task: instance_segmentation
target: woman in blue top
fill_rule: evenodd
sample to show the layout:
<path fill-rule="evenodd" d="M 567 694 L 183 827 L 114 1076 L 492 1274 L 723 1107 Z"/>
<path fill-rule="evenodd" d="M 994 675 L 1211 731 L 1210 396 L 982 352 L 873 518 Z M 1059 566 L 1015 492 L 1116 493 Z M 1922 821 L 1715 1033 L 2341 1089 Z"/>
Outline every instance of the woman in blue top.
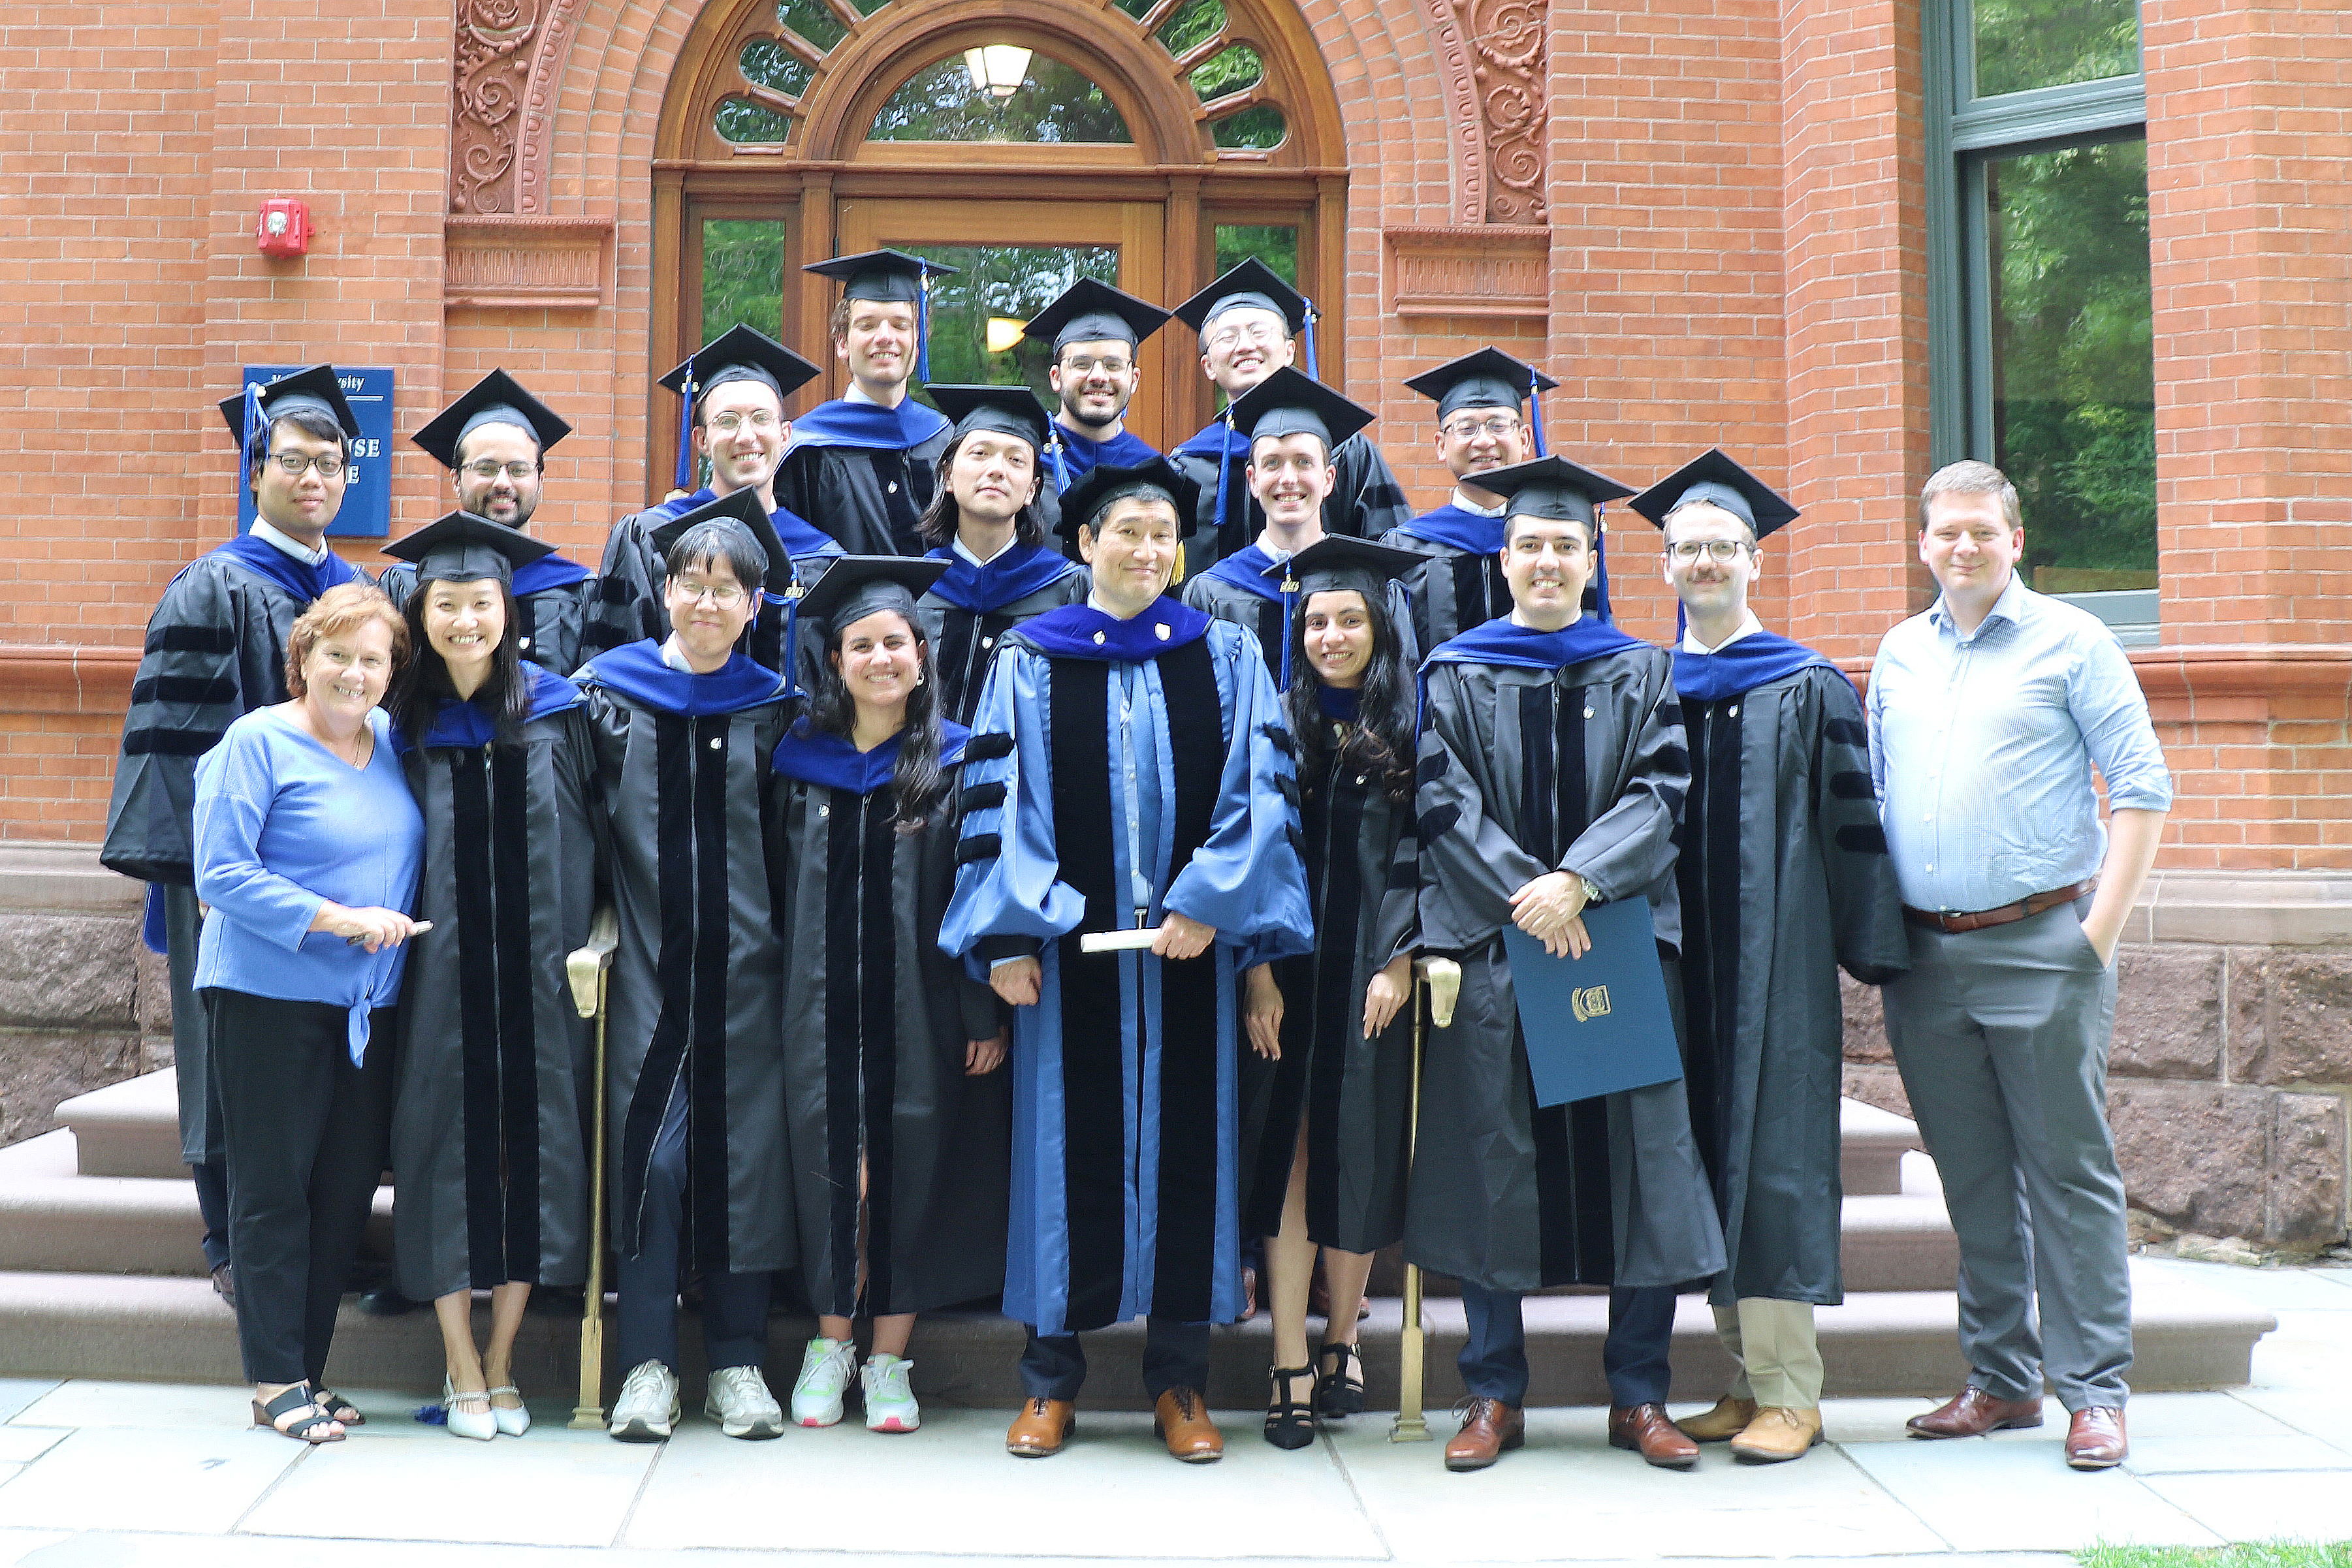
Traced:
<path fill-rule="evenodd" d="M 360 581 L 330 589 L 291 627 L 285 672 L 292 700 L 239 717 L 196 768 L 194 887 L 212 913 L 204 924 L 194 984 L 207 1013 L 211 1075 L 229 1162 L 229 1233 L 244 1371 L 255 1383 L 254 1420 L 307 1443 L 340 1440 L 359 1412 L 324 1390 L 321 1379 L 340 1301 L 387 1154 L 392 1075 L 391 1008 L 399 992 L 423 830 L 378 706 L 407 648 L 406 626 L 375 588 Z"/>

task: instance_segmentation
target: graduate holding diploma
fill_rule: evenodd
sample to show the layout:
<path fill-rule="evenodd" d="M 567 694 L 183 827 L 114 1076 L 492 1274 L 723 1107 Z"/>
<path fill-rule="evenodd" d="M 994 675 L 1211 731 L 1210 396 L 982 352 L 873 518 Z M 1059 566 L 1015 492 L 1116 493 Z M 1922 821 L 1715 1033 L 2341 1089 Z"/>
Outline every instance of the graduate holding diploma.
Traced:
<path fill-rule="evenodd" d="M 1479 1469 L 1520 1443 L 1528 1376 L 1519 1298 L 1529 1290 L 1570 1282 L 1611 1286 L 1610 1330 L 1603 1354 L 1611 1388 L 1610 1441 L 1661 1466 L 1688 1466 L 1697 1452 L 1664 1413 L 1675 1288 L 1713 1275 L 1724 1263 L 1720 1229 L 1692 1137 L 1682 1088 L 1674 1081 L 1549 1108 L 1537 1106 L 1502 930 L 1515 925 L 1558 958 L 1583 958 L 1592 945 L 1581 915 L 1587 904 L 1646 900 L 1663 958 L 1679 946 L 1674 833 L 1688 769 L 1668 656 L 1580 612 L 1598 504 L 1630 491 L 1555 456 L 1482 475 L 1481 486 L 1507 497 L 1502 563 L 1515 609 L 1441 645 L 1429 658 L 1419 768 L 1422 951 L 1459 956 L 1464 982 L 1453 1024 L 1433 1035 L 1425 1059 L 1420 1131 L 1408 1198 L 1405 1246 L 1411 1262 L 1460 1279 L 1469 1334 L 1459 1362 L 1472 1404 L 1445 1455 L 1449 1469 Z M 1605 953 L 1589 959 L 1605 981 Z"/>

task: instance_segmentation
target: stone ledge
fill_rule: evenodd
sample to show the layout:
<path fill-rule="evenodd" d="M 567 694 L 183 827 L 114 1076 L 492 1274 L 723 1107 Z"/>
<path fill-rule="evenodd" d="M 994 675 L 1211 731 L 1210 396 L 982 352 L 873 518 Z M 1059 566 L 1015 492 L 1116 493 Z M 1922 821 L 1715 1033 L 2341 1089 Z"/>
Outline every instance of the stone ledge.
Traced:
<path fill-rule="evenodd" d="M 97 846 L 87 843 L 11 841 L 0 844 L 0 912 L 132 915 L 142 912 L 144 884 L 100 865 Z"/>
<path fill-rule="evenodd" d="M 2221 946 L 2318 946 L 2352 944 L 2352 875 L 2323 872 L 2158 871 L 2153 873 L 2124 932 L 2125 942 L 2200 943 Z"/>

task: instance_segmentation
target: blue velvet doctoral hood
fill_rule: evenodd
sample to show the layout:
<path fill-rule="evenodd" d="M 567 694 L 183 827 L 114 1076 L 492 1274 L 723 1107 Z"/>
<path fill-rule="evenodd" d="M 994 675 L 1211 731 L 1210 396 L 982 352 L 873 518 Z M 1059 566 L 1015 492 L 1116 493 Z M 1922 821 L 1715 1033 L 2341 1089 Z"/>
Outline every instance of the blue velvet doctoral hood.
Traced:
<path fill-rule="evenodd" d="M 904 731 L 894 736 L 870 751 L 860 754 L 847 737 L 830 732 L 813 732 L 805 717 L 797 719 L 779 741 L 772 758 L 773 770 L 780 775 L 814 785 L 867 795 L 892 783 Z M 942 720 L 940 765 L 943 768 L 960 764 L 971 731 L 951 720 Z"/>
<path fill-rule="evenodd" d="M 1484 517 L 1449 503 L 1406 523 L 1400 531 L 1416 538 L 1479 555 L 1497 555 L 1503 547 L 1504 517 Z"/>
<path fill-rule="evenodd" d="M 976 565 L 948 546 L 928 551 L 927 559 L 947 560 L 949 569 L 928 591 L 959 609 L 976 614 L 987 614 L 1048 587 L 1072 572 L 1085 570 L 1058 553 L 1039 545 L 1013 545 L 985 564 Z"/>
<path fill-rule="evenodd" d="M 1517 668 L 1554 670 L 1646 644 L 1592 615 L 1585 615 L 1559 631 L 1548 632 L 1517 626 L 1507 614 L 1464 632 L 1435 649 L 1423 663 L 1423 671 L 1442 664 L 1474 664 Z"/>
<path fill-rule="evenodd" d="M 1673 673 L 1678 695 L 1695 701 L 1712 701 L 1737 695 L 1811 666 L 1836 668 L 1829 659 L 1806 646 L 1769 632 L 1756 632 L 1738 639 L 1709 654 L 1697 654 L 1677 648 L 1673 653 Z"/>
<path fill-rule="evenodd" d="M 420 741 L 412 738 L 395 725 L 393 733 L 394 744 L 404 753 L 418 748 L 454 747 L 472 748 L 489 745 L 496 737 L 496 720 L 472 699 L 441 701 L 432 724 Z M 527 722 L 542 719 L 581 706 L 585 698 L 577 685 L 526 661 L 520 666 L 530 687 Z"/>
<path fill-rule="evenodd" d="M 1062 606 L 1030 620 L 1012 634 L 1031 643 L 1048 657 L 1072 657 L 1108 663 L 1147 660 L 1197 640 L 1205 633 L 1213 618 L 1164 596 L 1136 616 L 1123 622 L 1084 603 Z"/>
<path fill-rule="evenodd" d="M 229 559 L 271 580 L 307 604 L 329 589 L 354 580 L 359 574 L 331 549 L 323 561 L 315 567 L 299 560 L 270 543 L 247 532 L 215 547 L 210 555 Z"/>
<path fill-rule="evenodd" d="M 609 651 L 586 664 L 575 674 L 583 685 L 603 685 L 648 707 L 688 717 L 730 714 L 780 699 L 788 694 L 785 678 L 738 652 L 718 672 L 698 675 L 673 669 L 661 659 L 661 644 L 647 639 Z"/>
<path fill-rule="evenodd" d="M 793 421 L 784 456 L 803 447 L 835 447 L 864 450 L 901 451 L 927 442 L 951 427 L 941 413 L 908 397 L 893 409 L 868 402 L 835 400 L 825 402 Z"/>

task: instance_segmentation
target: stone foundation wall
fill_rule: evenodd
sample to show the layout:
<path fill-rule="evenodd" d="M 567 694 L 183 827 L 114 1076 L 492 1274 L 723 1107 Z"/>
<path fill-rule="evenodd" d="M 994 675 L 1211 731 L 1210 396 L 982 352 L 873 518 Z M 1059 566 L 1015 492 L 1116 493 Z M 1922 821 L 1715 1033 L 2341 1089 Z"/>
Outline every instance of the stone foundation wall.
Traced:
<path fill-rule="evenodd" d="M 89 851 L 11 847 L 0 867 L 0 1146 L 54 1129 L 56 1106 L 64 1099 L 169 1065 L 173 1061 L 168 981 L 163 963 L 139 941 L 140 885 L 98 869 Z"/>

